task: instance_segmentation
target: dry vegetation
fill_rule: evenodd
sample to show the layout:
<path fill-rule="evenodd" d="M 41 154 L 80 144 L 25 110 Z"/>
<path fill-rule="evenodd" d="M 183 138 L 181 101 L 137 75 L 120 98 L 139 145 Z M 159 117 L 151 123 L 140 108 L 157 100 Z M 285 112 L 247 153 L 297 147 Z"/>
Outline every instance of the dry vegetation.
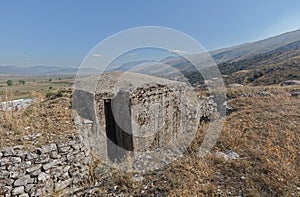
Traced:
<path fill-rule="evenodd" d="M 74 82 L 74 79 L 69 77 L 30 77 L 26 76 L 20 77 L 22 76 L 16 77 L 12 76 L 10 77 L 6 76 L 2 76 L 0 73 L 0 97 L 3 96 L 4 98 L 8 91 L 14 92 L 13 93 L 14 99 L 25 98 L 31 98 L 31 92 L 36 91 L 44 95 L 45 95 L 49 92 L 57 91 L 62 88 L 68 86 Z M 8 86 L 7 83 L 8 79 L 12 81 L 12 86 Z M 21 80 L 25 82 L 22 84 L 17 81 Z"/>
<path fill-rule="evenodd" d="M 17 145 L 24 145 L 28 148 L 37 146 L 55 141 L 59 139 L 63 139 L 74 133 L 75 129 L 73 122 L 73 118 L 71 106 L 71 89 L 66 89 L 62 90 L 59 90 L 50 97 L 48 98 L 43 94 L 31 90 L 30 97 L 37 98 L 38 101 L 34 103 L 26 109 L 21 109 L 10 111 L 0 110 L 0 132 L 1 136 L 0 141 L 0 148 Z M 1 102 L 9 101 L 15 99 L 13 92 L 8 91 Z"/>
<path fill-rule="evenodd" d="M 94 163 L 91 182 L 98 182 L 98 186 L 94 190 L 98 196 L 115 195 L 120 194 L 138 196 L 235 196 L 300 196 L 300 98 L 296 96 L 290 96 L 290 91 L 300 91 L 299 87 L 293 86 L 287 87 L 272 86 L 268 87 L 243 87 L 229 89 L 228 96 L 233 99 L 228 103 L 238 110 L 227 117 L 220 138 L 212 151 L 202 159 L 196 156 L 207 127 L 207 123 L 201 124 L 197 137 L 183 156 L 163 169 L 139 174 L 144 178 L 140 181 L 136 181 L 132 178 L 136 173 L 122 172 L 99 163 Z M 74 127 L 70 102 L 70 92 L 63 92 L 62 97 L 45 100 L 42 96 L 40 101 L 24 110 L 12 112 L 1 113 L 0 119 L 1 146 L 24 144 L 28 146 L 34 146 L 56 140 L 69 136 L 74 132 Z M 216 157 L 214 153 L 218 151 L 225 151 L 232 150 L 240 155 L 239 159 L 228 160 Z M 34 133 L 42 133 L 41 137 L 33 141 L 23 140 L 25 136 Z M 36 93 L 35 98 L 40 96 Z"/>
<path fill-rule="evenodd" d="M 229 94 L 236 98 L 230 101 L 230 104 L 238 110 L 226 118 L 226 120 L 220 137 L 214 149 L 204 158 L 197 157 L 198 148 L 202 141 L 207 123 L 201 126 L 197 137 L 183 156 L 163 169 L 152 172 L 145 172 L 140 175 L 145 178 L 141 181 L 134 181 L 133 177 L 136 173 L 126 173 L 110 169 L 108 167 L 96 165 L 94 169 L 94 179 L 101 183 L 97 191 L 99 196 L 110 194 L 121 194 L 139 196 L 221 196 L 300 196 L 300 190 L 300 97 L 292 97 L 288 95 L 290 90 L 299 90 L 299 87 L 261 87 L 251 88 L 245 87 L 239 91 L 236 89 L 229 90 Z M 233 150 L 240 155 L 240 159 L 229 160 L 215 157 L 215 151 Z M 275 91 L 276 93 L 269 96 L 263 96 L 257 93 L 263 90 L 268 92 Z M 240 91 L 249 96 L 240 96 Z"/>

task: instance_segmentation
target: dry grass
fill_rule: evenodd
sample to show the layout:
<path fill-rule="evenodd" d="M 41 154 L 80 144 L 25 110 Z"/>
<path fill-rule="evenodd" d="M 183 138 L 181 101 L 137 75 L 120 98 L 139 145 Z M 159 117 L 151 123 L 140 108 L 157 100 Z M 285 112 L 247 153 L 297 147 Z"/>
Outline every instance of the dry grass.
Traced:
<path fill-rule="evenodd" d="M 1 149 L 7 146 L 24 145 L 29 148 L 35 146 L 53 142 L 59 139 L 61 139 L 74 133 L 75 129 L 73 122 L 72 110 L 71 107 L 70 90 L 59 90 L 63 92 L 59 98 L 52 97 L 48 99 L 43 95 L 37 92 L 31 92 L 31 97 L 37 98 L 38 100 L 26 109 L 22 109 L 10 111 L 0 111 L 0 132 L 1 136 L 0 143 Z M 5 100 L 8 101 L 14 99 L 14 94 L 7 90 Z M 37 137 L 33 136 L 37 134 Z"/>
<path fill-rule="evenodd" d="M 197 152 L 207 128 L 207 122 L 199 128 L 198 134 L 192 144 L 183 156 L 164 168 L 157 171 L 141 173 L 144 179 L 138 182 L 133 180 L 134 173 L 123 172 L 95 162 L 91 172 L 91 182 L 100 182 L 96 190 L 98 196 L 114 195 L 122 193 L 126 196 L 222 196 L 300 196 L 300 98 L 288 96 L 290 91 L 299 90 L 299 87 L 287 87 L 272 86 L 268 87 L 246 87 L 229 89 L 228 93 L 233 99 L 228 103 L 238 110 L 227 117 L 220 137 L 211 153 L 204 158 L 197 157 Z M 43 134 L 36 142 L 43 143 L 60 139 L 73 133 L 74 128 L 69 96 L 37 102 L 27 109 L 9 113 L 2 113 L 0 127 L 1 137 L 0 142 L 2 146 L 22 144 L 31 145 L 36 144 L 22 140 L 23 136 L 38 132 Z M 242 158 L 234 160 L 228 160 L 214 157 L 215 151 L 233 150 L 238 153 Z M 272 92 L 266 96 L 259 94 L 263 91 Z"/>
<path fill-rule="evenodd" d="M 139 196 L 239 196 L 300 196 L 300 98 L 288 96 L 287 93 L 291 91 L 291 87 L 267 87 L 268 91 L 270 89 L 281 93 L 264 97 L 259 96 L 243 97 L 238 97 L 230 102 L 231 105 L 238 109 L 226 119 L 220 138 L 212 151 L 204 158 L 198 158 L 196 154 L 203 137 L 207 125 L 202 125 L 199 129 L 198 135 L 184 156 L 167 166 L 163 169 L 152 172 L 147 172 L 140 174 L 145 178 L 140 182 L 134 182 L 132 178 L 135 173 L 127 173 L 99 165 L 94 169 L 95 180 L 101 181 L 101 186 L 98 190 L 98 196 L 104 196 L 112 193 Z M 241 158 L 234 160 L 227 160 L 220 158 L 216 158 L 213 154 L 217 151 L 224 151 L 227 150 L 232 150 L 238 153 Z M 264 87 L 249 88 L 245 87 L 242 92 L 249 94 L 261 91 Z M 116 191 L 111 190 L 115 187 Z"/>
<path fill-rule="evenodd" d="M 300 102 L 299 98 L 279 95 L 280 96 L 274 96 L 259 98 L 238 98 L 230 103 L 238 108 L 238 112 L 233 114 L 226 121 L 223 131 L 216 148 L 223 150 L 230 149 L 235 151 L 242 155 L 245 159 L 228 163 L 222 172 L 222 175 L 229 178 L 226 182 L 224 189 L 230 185 L 237 189 L 235 185 L 244 185 L 243 190 L 245 193 L 252 194 L 276 195 L 299 194 L 300 178 L 300 162 L 299 158 L 300 150 L 299 144 L 300 140 Z M 246 178 L 243 182 L 240 178 L 242 176 Z"/>
<path fill-rule="evenodd" d="M 288 96 L 291 92 L 296 91 L 300 91 L 300 87 L 298 86 L 287 86 L 273 85 L 271 86 L 249 86 L 230 88 L 228 90 L 227 95 L 229 99 L 233 98 L 242 97 L 251 97 L 277 95 Z"/>

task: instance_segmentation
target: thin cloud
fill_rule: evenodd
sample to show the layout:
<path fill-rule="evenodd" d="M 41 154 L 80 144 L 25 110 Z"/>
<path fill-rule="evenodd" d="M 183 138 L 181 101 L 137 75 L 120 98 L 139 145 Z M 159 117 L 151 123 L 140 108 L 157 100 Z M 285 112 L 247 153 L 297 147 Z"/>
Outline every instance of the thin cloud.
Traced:
<path fill-rule="evenodd" d="M 180 54 L 185 54 L 186 52 L 186 51 L 178 49 L 172 49 L 174 50 L 169 50 L 169 52 Z"/>
<path fill-rule="evenodd" d="M 127 55 L 132 56 L 137 56 L 137 54 L 135 53 L 130 53 Z"/>
<path fill-rule="evenodd" d="M 29 58 L 31 56 L 27 55 L 23 55 L 23 58 Z"/>
<path fill-rule="evenodd" d="M 95 53 L 91 55 L 94 57 L 102 57 L 102 54 L 99 54 Z"/>

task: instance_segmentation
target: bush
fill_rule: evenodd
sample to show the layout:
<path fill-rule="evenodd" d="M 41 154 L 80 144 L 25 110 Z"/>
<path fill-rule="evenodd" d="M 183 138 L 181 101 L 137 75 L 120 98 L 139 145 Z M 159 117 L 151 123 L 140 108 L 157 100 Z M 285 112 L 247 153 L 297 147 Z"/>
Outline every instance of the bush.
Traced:
<path fill-rule="evenodd" d="M 47 92 L 46 94 L 46 98 L 49 98 L 55 94 L 52 92 Z"/>
<path fill-rule="evenodd" d="M 51 91 L 47 92 L 46 97 L 46 98 L 55 99 L 63 96 L 63 94 L 61 90 L 60 90 L 56 92 L 49 92 Z"/>
<path fill-rule="evenodd" d="M 25 81 L 20 79 L 18 82 L 19 82 L 19 84 L 25 85 Z"/>
<path fill-rule="evenodd" d="M 12 86 L 13 84 L 12 80 L 7 80 L 6 82 L 8 86 Z"/>

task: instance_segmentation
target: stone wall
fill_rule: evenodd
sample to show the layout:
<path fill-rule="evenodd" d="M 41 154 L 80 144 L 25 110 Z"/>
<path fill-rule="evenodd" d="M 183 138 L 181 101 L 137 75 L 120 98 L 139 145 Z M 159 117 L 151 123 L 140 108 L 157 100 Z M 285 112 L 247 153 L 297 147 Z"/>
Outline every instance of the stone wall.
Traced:
<path fill-rule="evenodd" d="M 77 136 L 66 142 L 56 143 L 49 144 L 36 149 L 33 151 L 26 151 L 23 146 L 10 147 L 0 151 L 0 196 L 20 196 L 24 197 L 41 196 L 49 196 L 55 192 L 61 191 L 65 189 L 74 187 L 77 185 L 85 183 L 89 180 L 89 167 L 91 159 L 89 151 L 84 144 L 82 138 Z"/>

